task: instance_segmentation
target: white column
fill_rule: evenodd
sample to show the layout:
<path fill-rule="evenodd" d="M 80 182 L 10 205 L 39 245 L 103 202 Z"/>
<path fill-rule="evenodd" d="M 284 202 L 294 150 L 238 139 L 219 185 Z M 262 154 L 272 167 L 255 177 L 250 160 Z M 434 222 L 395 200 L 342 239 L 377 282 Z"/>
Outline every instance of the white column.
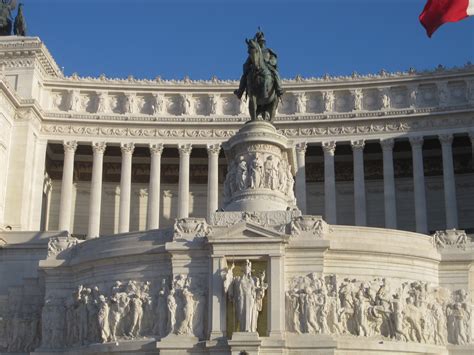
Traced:
<path fill-rule="evenodd" d="M 384 200 L 385 222 L 385 228 L 397 229 L 396 199 L 396 196 L 394 174 L 393 153 L 394 139 L 385 139 L 380 141 L 382 149 L 383 155 L 383 167 L 384 189 Z"/>
<path fill-rule="evenodd" d="M 270 308 L 268 311 L 269 320 L 268 324 L 269 324 L 270 337 L 282 338 L 285 332 L 285 300 L 284 293 L 280 291 L 284 288 L 284 276 L 285 272 L 284 268 L 283 259 L 281 256 L 271 256 L 270 259 L 270 300 L 269 304 Z"/>
<path fill-rule="evenodd" d="M 452 134 L 439 135 L 442 148 L 443 171 L 444 189 L 445 205 L 446 225 L 446 229 L 454 229 L 458 228 L 458 218 L 456 196 L 455 180 L 453 159 L 452 146 L 453 137 Z"/>
<path fill-rule="evenodd" d="M 416 225 L 416 231 L 420 233 L 428 233 L 427 218 L 426 203 L 425 186 L 424 171 L 422 147 L 423 143 L 423 137 L 420 136 L 416 137 L 410 137 L 409 139 L 412 149 L 413 170 L 414 188 L 415 215 Z"/>
<path fill-rule="evenodd" d="M 353 152 L 353 159 L 354 181 L 354 198 L 355 220 L 355 225 L 360 226 L 367 226 L 366 205 L 365 185 L 364 166 L 364 161 L 363 152 L 365 144 L 364 140 L 359 140 L 357 141 L 352 141 L 351 144 Z"/>
<path fill-rule="evenodd" d="M 333 224 L 337 224 L 336 197 L 335 165 L 334 160 L 336 145 L 336 141 L 331 141 L 329 142 L 323 142 L 322 146 L 324 153 L 324 180 L 325 202 L 325 218 L 327 223 Z"/>
<path fill-rule="evenodd" d="M 474 131 L 471 131 L 469 134 L 470 139 L 471 141 L 472 157 L 472 167 L 474 170 Z M 474 88 L 473 89 L 474 91 Z"/>
<path fill-rule="evenodd" d="M 119 233 L 124 233 L 129 232 L 130 216 L 131 183 L 132 163 L 132 157 L 134 149 L 134 143 L 121 143 L 122 161 L 121 170 L 120 193 L 119 221 Z"/>
<path fill-rule="evenodd" d="M 72 198 L 73 178 L 74 162 L 74 158 L 75 152 L 77 148 L 77 141 L 63 141 L 64 152 L 64 156 L 63 171 L 61 187 L 60 207 L 59 214 L 59 230 L 64 230 L 71 231 L 71 218 Z"/>
<path fill-rule="evenodd" d="M 47 173 L 45 173 L 44 178 L 43 191 L 43 195 L 42 214 L 40 230 L 43 231 L 48 231 L 49 227 L 50 209 L 51 204 L 52 186 L 52 180 Z"/>
<path fill-rule="evenodd" d="M 185 218 L 189 217 L 189 181 L 190 157 L 192 146 L 191 144 L 179 144 L 178 147 L 180 157 L 179 168 L 179 175 L 178 198 L 178 209 L 177 218 Z"/>
<path fill-rule="evenodd" d="M 160 189 L 161 159 L 161 157 L 163 150 L 163 144 L 159 143 L 154 143 L 149 145 L 151 157 L 150 176 L 148 196 L 147 217 L 147 229 L 159 229 Z"/>
<path fill-rule="evenodd" d="M 89 205 L 89 221 L 87 239 L 95 238 L 99 236 L 100 230 L 101 201 L 102 191 L 103 162 L 104 153 L 106 148 L 106 142 L 92 142 L 93 158 L 93 162 L 91 182 L 91 189 Z"/>
<path fill-rule="evenodd" d="M 300 210 L 301 210 L 303 214 L 306 214 L 307 207 L 306 198 L 306 185 L 305 162 L 305 156 L 307 145 L 304 141 L 300 143 L 296 144 L 297 168 L 295 185 L 297 205 Z"/>
<path fill-rule="evenodd" d="M 34 159 L 31 166 L 33 167 L 30 187 L 29 212 L 29 219 L 28 230 L 40 230 L 42 213 L 43 195 L 44 180 L 46 159 L 47 140 L 38 138 L 35 137 L 34 152 Z"/>
<path fill-rule="evenodd" d="M 223 337 L 226 332 L 226 297 L 224 293 L 223 282 L 221 274 L 221 264 L 223 261 L 223 257 L 213 255 L 210 260 L 211 276 L 209 279 L 209 290 L 213 290 L 209 294 L 209 302 L 210 306 L 208 312 L 208 318 L 210 321 L 210 341 L 215 340 Z"/>
<path fill-rule="evenodd" d="M 207 220 L 210 221 L 210 217 L 212 213 L 216 211 L 218 207 L 218 162 L 219 154 L 221 147 L 220 143 L 216 143 L 218 144 L 207 145 L 208 157 L 208 164 L 209 168 L 208 173 L 208 186 L 207 209 Z"/>

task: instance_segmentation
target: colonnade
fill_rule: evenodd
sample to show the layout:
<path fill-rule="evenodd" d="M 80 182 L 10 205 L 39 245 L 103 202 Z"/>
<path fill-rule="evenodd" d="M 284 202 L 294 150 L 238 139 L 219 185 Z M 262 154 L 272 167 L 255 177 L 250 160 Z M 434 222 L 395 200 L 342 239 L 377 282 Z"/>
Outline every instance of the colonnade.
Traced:
<path fill-rule="evenodd" d="M 99 237 L 100 229 L 101 204 L 103 173 L 103 159 L 106 148 L 106 142 L 92 142 L 93 155 L 91 189 L 89 204 L 89 218 L 87 238 Z M 78 145 L 76 141 L 63 141 L 64 158 L 59 211 L 59 230 L 69 230 L 71 223 L 73 184 L 74 157 Z M 118 233 L 124 233 L 129 232 L 130 224 L 130 207 L 132 176 L 132 160 L 135 144 L 130 142 L 120 144 L 121 153 L 120 197 L 119 212 L 119 221 Z M 149 145 L 151 159 L 147 213 L 147 229 L 159 229 L 160 187 L 161 156 L 165 145 L 160 143 L 154 143 Z M 189 189 L 191 144 L 178 144 L 180 160 L 179 165 L 178 208 L 177 218 L 183 218 L 189 217 Z M 217 210 L 218 206 L 218 159 L 221 147 L 220 143 L 207 145 L 208 157 L 208 188 L 207 215 L 209 219 L 211 213 Z"/>
<path fill-rule="evenodd" d="M 413 166 L 413 178 L 416 231 L 422 233 L 428 233 L 426 198 L 422 148 L 424 140 L 423 136 L 411 136 L 409 140 L 411 147 Z M 103 159 L 106 148 L 106 142 L 92 142 L 93 157 L 87 238 L 99 237 L 100 232 L 100 224 L 103 169 Z M 444 193 L 447 229 L 458 227 L 458 221 L 452 147 L 453 138 L 452 134 L 440 134 L 439 139 L 442 149 Z M 385 227 L 397 229 L 396 199 L 393 154 L 394 139 L 380 139 L 383 158 L 383 175 Z M 77 145 L 76 141 L 64 141 L 63 145 L 64 149 L 64 158 L 59 215 L 59 230 L 69 230 L 71 222 L 74 158 Z M 118 229 L 119 233 L 129 232 L 132 165 L 132 159 L 135 146 L 131 141 L 120 144 L 121 157 L 120 199 Z M 354 186 L 354 209 L 355 225 L 363 226 L 367 225 L 366 192 L 364 170 L 364 154 L 365 140 L 351 140 L 353 158 Z M 164 147 L 162 143 L 151 143 L 149 147 L 151 159 L 147 211 L 147 229 L 155 229 L 159 227 L 161 157 Z M 324 212 L 326 221 L 331 224 L 337 224 L 336 185 L 335 164 L 334 160 L 337 141 L 323 141 L 321 145 L 324 153 Z M 179 174 L 177 218 L 189 218 L 189 192 L 191 144 L 178 144 L 179 158 Z M 221 143 L 207 144 L 208 161 L 207 218 L 218 209 L 218 161 Z M 306 214 L 306 177 L 305 173 L 307 142 L 298 142 L 296 146 L 297 168 L 295 189 L 298 207 Z"/>
<path fill-rule="evenodd" d="M 412 154 L 414 197 L 414 203 L 416 231 L 420 233 L 428 233 L 427 213 L 424 170 L 422 148 L 424 140 L 423 136 L 414 136 L 409 138 Z M 442 149 L 443 173 L 446 225 L 446 229 L 458 228 L 458 222 L 457 205 L 452 146 L 453 134 L 441 134 L 438 136 Z M 384 200 L 385 228 L 397 229 L 397 217 L 393 151 L 395 141 L 391 138 L 379 140 L 382 150 L 383 162 Z M 353 154 L 354 190 L 354 209 L 355 225 L 367 226 L 367 216 L 363 153 L 365 145 L 365 140 L 353 140 L 351 144 Z M 335 165 L 334 160 L 337 141 L 323 141 L 322 146 L 324 157 L 324 202 L 325 220 L 332 225 L 337 223 Z M 296 193 L 298 206 L 302 211 L 306 211 L 306 185 L 302 176 L 299 180 L 297 173 L 296 184 Z M 301 141 L 297 146 L 298 173 L 304 176 L 305 156 L 307 144 Z M 474 148 L 474 135 L 470 136 Z M 298 196 L 305 196 L 302 200 Z"/>

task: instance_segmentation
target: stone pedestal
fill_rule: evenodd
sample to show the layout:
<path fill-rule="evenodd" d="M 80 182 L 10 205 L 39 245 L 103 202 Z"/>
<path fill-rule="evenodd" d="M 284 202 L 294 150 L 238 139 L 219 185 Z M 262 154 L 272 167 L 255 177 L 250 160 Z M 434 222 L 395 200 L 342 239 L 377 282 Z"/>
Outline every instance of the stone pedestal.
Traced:
<path fill-rule="evenodd" d="M 260 346 L 262 341 L 259 337 L 258 333 L 254 332 L 233 332 L 232 339 L 228 341 L 229 347 L 230 345 L 232 355 L 240 355 L 244 352 L 248 355 L 258 355 Z"/>
<path fill-rule="evenodd" d="M 187 335 L 181 335 L 171 334 L 161 339 L 161 340 L 156 343 L 156 348 L 159 349 L 159 354 L 164 355 L 171 355 L 186 354 L 201 353 L 203 348 L 203 344 L 198 341 L 200 340 L 196 337 Z M 194 353 L 193 348 L 195 351 Z"/>
<path fill-rule="evenodd" d="M 293 209 L 296 205 L 293 189 L 295 169 L 295 153 L 291 143 L 287 138 L 277 132 L 276 128 L 271 123 L 263 121 L 250 121 L 233 137 L 223 145 L 228 162 L 229 169 L 224 186 L 224 211 L 271 211 Z"/>

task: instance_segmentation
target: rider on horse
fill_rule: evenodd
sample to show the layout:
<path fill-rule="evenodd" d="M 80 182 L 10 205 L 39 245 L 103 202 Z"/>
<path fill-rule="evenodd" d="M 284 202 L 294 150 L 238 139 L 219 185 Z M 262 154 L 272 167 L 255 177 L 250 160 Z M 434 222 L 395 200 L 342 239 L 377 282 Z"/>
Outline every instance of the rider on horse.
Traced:
<path fill-rule="evenodd" d="M 277 56 L 275 52 L 269 48 L 265 46 L 266 41 L 264 37 L 264 33 L 259 30 L 255 35 L 255 39 L 258 43 L 261 49 L 266 64 L 273 77 L 275 85 L 275 91 L 278 97 L 282 96 L 284 92 L 283 91 L 281 85 L 281 81 L 278 73 L 277 66 Z M 240 80 L 239 88 L 233 92 L 240 100 L 246 89 L 247 83 L 247 75 L 251 68 L 252 62 L 249 56 L 243 66 L 243 74 Z"/>

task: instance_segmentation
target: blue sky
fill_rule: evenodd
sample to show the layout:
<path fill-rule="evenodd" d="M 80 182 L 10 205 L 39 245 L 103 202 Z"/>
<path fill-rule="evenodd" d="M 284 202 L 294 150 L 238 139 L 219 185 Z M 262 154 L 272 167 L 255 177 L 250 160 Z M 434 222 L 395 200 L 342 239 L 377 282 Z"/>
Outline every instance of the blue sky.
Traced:
<path fill-rule="evenodd" d="M 66 74 L 77 72 L 83 76 L 97 76 L 103 73 L 111 77 L 125 77 L 132 75 L 138 78 L 153 78 L 157 76 L 180 79 L 187 75 L 194 79 L 208 79 L 213 75 L 227 79 L 238 79 L 246 56 L 245 38 L 253 36 L 259 24 L 265 33 L 268 46 L 278 53 L 281 77 L 290 78 L 299 74 L 304 76 L 347 75 L 355 71 L 362 73 L 378 72 L 382 68 L 391 71 L 405 70 L 409 68 L 429 69 L 441 64 L 448 66 L 462 66 L 468 61 L 474 62 L 474 17 L 452 24 L 443 25 L 429 40 L 418 20 L 418 16 L 427 0 L 193 0 L 22 0 L 29 33 L 42 39 Z"/>

